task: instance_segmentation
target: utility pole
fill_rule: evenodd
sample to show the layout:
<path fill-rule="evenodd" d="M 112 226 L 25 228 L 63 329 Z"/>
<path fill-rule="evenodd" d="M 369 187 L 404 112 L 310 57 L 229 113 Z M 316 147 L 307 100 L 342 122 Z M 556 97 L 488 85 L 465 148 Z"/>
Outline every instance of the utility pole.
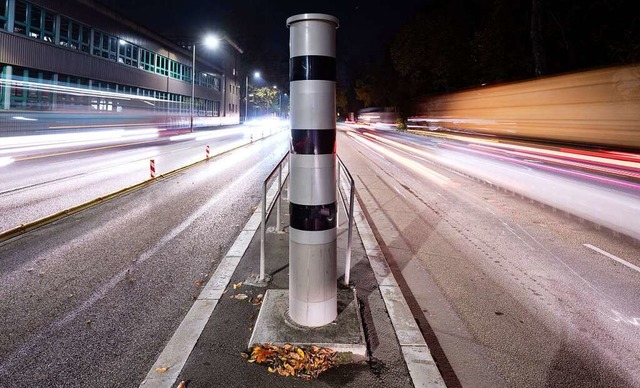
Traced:
<path fill-rule="evenodd" d="M 248 99 L 249 95 L 248 88 L 248 80 L 249 78 L 247 73 L 245 80 L 245 122 L 244 120 L 245 124 L 248 120 Z"/>
<path fill-rule="evenodd" d="M 190 111 L 190 131 L 193 132 L 194 112 L 195 87 L 195 78 L 196 70 L 195 72 L 196 60 L 196 45 L 194 41 L 192 44 L 192 86 L 191 90 Z"/>

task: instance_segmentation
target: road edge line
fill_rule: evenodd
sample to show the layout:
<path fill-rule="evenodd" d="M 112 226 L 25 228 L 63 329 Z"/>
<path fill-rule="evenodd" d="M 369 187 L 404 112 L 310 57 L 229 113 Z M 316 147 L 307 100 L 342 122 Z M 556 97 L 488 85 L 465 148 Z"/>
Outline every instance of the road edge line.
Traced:
<path fill-rule="evenodd" d="M 417 388 L 446 388 L 446 385 L 427 345 L 423 335 L 418 326 L 388 264 L 387 260 L 378 243 L 360 205 L 360 201 L 356 195 L 354 205 L 354 219 L 365 250 L 365 254 L 374 273 L 378 287 L 394 329 L 402 354 L 413 384 Z"/>

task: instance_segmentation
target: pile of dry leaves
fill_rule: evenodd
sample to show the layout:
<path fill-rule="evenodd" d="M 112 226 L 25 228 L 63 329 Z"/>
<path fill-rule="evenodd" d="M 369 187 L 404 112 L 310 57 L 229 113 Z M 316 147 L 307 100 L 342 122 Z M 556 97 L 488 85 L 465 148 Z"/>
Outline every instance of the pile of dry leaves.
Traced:
<path fill-rule="evenodd" d="M 336 365 L 336 361 L 337 353 L 330 349 L 317 347 L 312 345 L 308 348 L 302 348 L 288 344 L 281 347 L 276 346 L 268 344 L 258 345 L 254 346 L 250 354 L 246 353 L 242 353 L 243 358 L 247 358 L 249 363 L 253 363 L 266 364 L 270 373 L 277 373 L 283 376 L 292 376 L 304 379 L 312 379 L 317 377 L 323 372 Z"/>

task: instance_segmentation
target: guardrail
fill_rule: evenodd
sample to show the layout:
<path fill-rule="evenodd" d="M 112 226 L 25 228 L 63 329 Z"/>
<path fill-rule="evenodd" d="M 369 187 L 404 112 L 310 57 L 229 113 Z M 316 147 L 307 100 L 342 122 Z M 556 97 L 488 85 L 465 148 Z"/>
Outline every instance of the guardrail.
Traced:
<path fill-rule="evenodd" d="M 290 173 L 290 152 L 287 152 L 266 178 L 263 182 L 262 189 L 261 211 L 260 250 L 260 271 L 259 276 L 255 281 L 255 285 L 266 285 L 269 280 L 265 267 L 266 220 L 276 205 L 276 231 L 281 231 L 281 197 L 283 186 L 283 182 Z M 347 243 L 345 261 L 344 285 L 348 285 L 350 276 L 354 206 L 355 192 L 355 183 L 350 173 L 338 155 L 337 155 L 338 164 L 337 177 L 337 192 L 340 198 L 348 218 Z M 273 201 L 267 204 L 267 185 L 277 173 L 278 179 L 277 191 L 273 197 Z M 342 192 L 340 183 L 343 172 L 350 185 L 349 200 L 349 205 L 347 209 L 347 202 Z M 287 174 L 283 177 L 282 173 L 285 162 L 287 163 Z"/>
<path fill-rule="evenodd" d="M 268 282 L 265 272 L 265 250 L 266 228 L 266 221 L 268 214 L 270 214 L 273 208 L 274 203 L 272 202 L 267 207 L 267 187 L 268 183 L 277 171 L 278 173 L 278 187 L 277 192 L 274 197 L 277 209 L 276 212 L 277 216 L 276 221 L 276 230 L 281 231 L 281 210 L 280 199 L 282 191 L 282 167 L 285 161 L 287 161 L 287 176 L 290 171 L 289 152 L 287 152 L 263 182 L 262 193 L 262 199 L 261 204 L 262 208 L 261 227 L 260 258 L 260 272 L 258 280 L 258 283 L 264 283 Z"/>
<path fill-rule="evenodd" d="M 345 264 L 344 284 L 349 285 L 350 276 L 351 260 L 352 237 L 354 205 L 355 191 L 355 183 L 353 178 L 339 156 L 337 156 L 338 163 L 337 180 L 337 190 L 344 207 L 348 215 L 347 247 L 346 249 Z M 346 202 L 343 197 L 340 183 L 341 171 L 344 173 L 350 185 L 349 204 L 349 210 L 346 206 Z"/>

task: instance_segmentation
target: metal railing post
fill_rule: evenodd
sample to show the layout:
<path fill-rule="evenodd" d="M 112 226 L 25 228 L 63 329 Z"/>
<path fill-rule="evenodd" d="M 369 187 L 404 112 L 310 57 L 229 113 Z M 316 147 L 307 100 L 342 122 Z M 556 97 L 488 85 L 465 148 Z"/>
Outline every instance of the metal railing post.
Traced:
<path fill-rule="evenodd" d="M 338 162 L 336 184 L 337 182 L 336 188 L 337 194 L 337 198 L 342 198 L 340 194 L 341 190 L 340 181 L 341 170 L 341 166 L 340 162 Z M 338 211 L 336 211 L 336 225 L 340 225 L 339 211 Z M 339 205 L 337 209 L 338 210 L 339 209 Z"/>
<path fill-rule="evenodd" d="M 260 258 L 260 274 L 259 281 L 265 281 L 265 250 L 266 228 L 266 216 L 267 208 L 266 204 L 267 190 L 267 181 L 263 182 L 262 203 L 262 208 L 261 231 Z"/>
<path fill-rule="evenodd" d="M 349 285 L 350 275 L 351 257 L 352 239 L 353 217 L 354 209 L 354 205 L 355 187 L 354 182 L 352 182 L 350 192 L 350 200 L 348 220 L 347 248 L 346 252 L 345 265 L 345 270 L 344 281 L 345 285 Z"/>
<path fill-rule="evenodd" d="M 266 273 L 265 252 L 266 226 L 267 218 L 273 209 L 273 203 L 267 204 L 267 185 L 278 169 L 278 185 L 274 200 L 276 200 L 277 214 L 277 230 L 280 230 L 281 218 L 281 209 L 280 198 L 282 190 L 282 165 L 290 155 L 288 151 L 263 182 L 262 190 L 261 211 L 260 240 L 260 272 L 258 276 L 257 281 L 253 275 L 247 279 L 247 284 L 251 284 L 260 287 L 264 287 L 269 280 L 269 276 Z"/>
<path fill-rule="evenodd" d="M 342 200 L 344 209 L 347 213 L 348 220 L 347 243 L 345 259 L 345 263 L 344 284 L 348 286 L 349 285 L 350 277 L 351 257 L 352 243 L 353 218 L 355 194 L 355 181 L 338 155 L 338 172 L 340 177 L 341 169 L 345 172 L 345 176 L 348 180 L 350 185 L 350 197 L 349 208 L 347 211 L 345 202 L 340 190 L 340 186 L 338 186 L 338 193 L 340 200 Z"/>
<path fill-rule="evenodd" d="M 278 186 L 277 198 L 276 199 L 277 203 L 276 207 L 277 205 L 276 231 L 280 231 L 281 229 L 281 198 L 282 176 L 282 164 L 279 164 Z"/>

